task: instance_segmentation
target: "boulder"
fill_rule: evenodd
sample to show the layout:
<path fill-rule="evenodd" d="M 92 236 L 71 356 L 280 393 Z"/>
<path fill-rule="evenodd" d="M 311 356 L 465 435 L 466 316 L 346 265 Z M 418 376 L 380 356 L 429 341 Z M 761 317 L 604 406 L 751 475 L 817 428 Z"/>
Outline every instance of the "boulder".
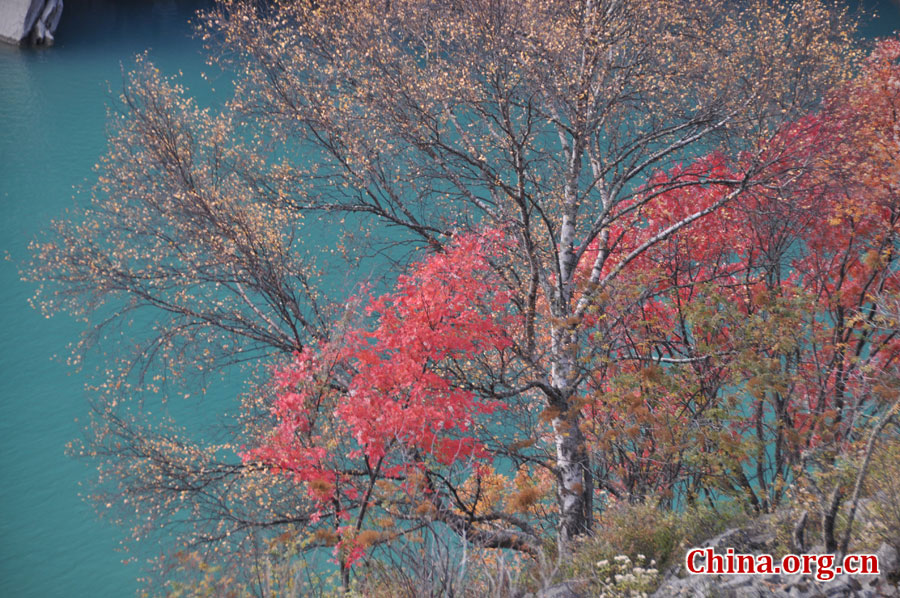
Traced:
<path fill-rule="evenodd" d="M 516 595 L 520 598 L 585 598 L 583 594 L 578 589 L 578 585 L 574 582 L 568 581 L 547 587 L 535 593 L 530 592 Z"/>
<path fill-rule="evenodd" d="M 0 4 L 0 41 L 18 45 L 26 44 L 35 45 L 51 45 L 54 40 L 54 34 L 59 23 L 63 8 L 63 0 L 3 0 Z"/>
<path fill-rule="evenodd" d="M 537 594 L 538 598 L 583 598 L 582 594 L 576 590 L 576 584 L 570 582 L 566 582 L 546 588 Z"/>

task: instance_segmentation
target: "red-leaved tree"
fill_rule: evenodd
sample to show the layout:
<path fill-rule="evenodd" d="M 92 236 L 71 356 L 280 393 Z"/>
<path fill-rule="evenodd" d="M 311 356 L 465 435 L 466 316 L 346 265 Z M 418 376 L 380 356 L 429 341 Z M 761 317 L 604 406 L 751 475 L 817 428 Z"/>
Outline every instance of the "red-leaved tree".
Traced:
<path fill-rule="evenodd" d="M 520 472 L 537 488 L 538 470 L 561 477 L 548 450 L 563 437 L 580 436 L 589 455 L 591 492 L 606 492 L 623 500 L 712 500 L 717 492 L 739 497 L 755 510 L 768 512 L 781 505 L 792 484 L 815 469 L 827 469 L 865 433 L 868 421 L 884 409 L 884 377 L 895 370 L 900 341 L 878 318 L 879 301 L 900 291 L 895 270 L 900 200 L 897 191 L 897 41 L 887 41 L 866 62 L 858 78 L 833 92 L 821 111 L 784 126 L 758 152 L 729 159 L 719 152 L 652 176 L 641 193 L 617 207 L 624 214 L 587 247 L 575 248 L 574 301 L 580 307 L 566 323 L 554 322 L 551 307 L 538 300 L 533 322 L 517 286 L 514 256 L 523 248 L 507 230 L 487 229 L 458 236 L 451 245 L 421 261 L 385 296 L 355 300 L 367 318 L 349 316 L 339 335 L 316 349 L 308 348 L 274 376 L 281 391 L 273 409 L 278 425 L 270 439 L 244 456 L 295 476 L 334 518 L 338 535 L 350 542 L 386 503 L 392 519 L 415 519 L 424 513 L 483 546 L 537 550 L 535 511 L 521 506 Z M 541 400 L 541 393 L 556 393 L 550 380 L 535 377 L 529 343 L 553 345 L 554 328 L 579 329 L 577 418 Z M 344 440 L 331 450 L 316 421 Z M 408 515 L 412 495 L 428 506 Z M 734 194 L 733 180 L 756 181 Z M 379 531 L 378 542 L 396 538 L 397 531 Z M 825 509 L 837 510 L 840 500 L 824 497 Z M 526 507 L 547 498 L 535 489 Z M 465 489 L 473 483 L 486 489 L 473 495 Z M 834 549 L 833 529 L 826 533 L 826 545 Z M 409 491 L 410 478 L 424 495 Z"/>
<path fill-rule="evenodd" d="M 83 344 L 122 338 L 95 397 L 93 424 L 84 453 L 101 461 L 105 505 L 124 505 L 138 516 L 137 536 L 165 526 L 208 556 L 252 554 L 258 572 L 267 539 L 303 530 L 307 547 L 336 546 L 346 588 L 352 561 L 432 525 L 472 545 L 534 552 L 551 537 L 562 555 L 591 530 L 604 491 L 634 501 L 659 493 L 673 501 L 705 494 L 712 484 L 769 511 L 804 463 L 853 436 L 871 371 L 892 367 L 890 333 L 875 318 L 878 293 L 892 293 L 892 177 L 896 142 L 877 119 L 892 122 L 894 59 L 889 46 L 861 65 L 848 15 L 823 0 L 666 1 L 451 0 L 274 2 L 219 0 L 203 19 L 202 32 L 234 76 L 233 95 L 220 110 L 205 110 L 143 58 L 128 77 L 92 201 L 35 247 L 34 277 L 59 285 L 45 307 L 100 317 Z M 264 388 L 248 394 L 241 424 L 192 439 L 146 412 L 156 403 L 138 391 L 261 357 L 277 362 L 270 402 Z M 384 295 L 361 289 L 343 306 L 332 275 L 339 254 L 384 271 L 382 281 L 401 276 Z M 131 334 L 132 318 L 148 335 Z"/>

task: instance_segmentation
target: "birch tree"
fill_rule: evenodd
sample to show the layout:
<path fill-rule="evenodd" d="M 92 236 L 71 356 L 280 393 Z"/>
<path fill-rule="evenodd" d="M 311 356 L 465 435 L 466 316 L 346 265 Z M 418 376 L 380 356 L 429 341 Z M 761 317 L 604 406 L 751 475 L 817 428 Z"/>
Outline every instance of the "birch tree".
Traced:
<path fill-rule="evenodd" d="M 318 210 L 360 213 L 400 235 L 434 247 L 442 246 L 450 232 L 483 224 L 511 232 L 518 242 L 518 262 L 512 268 L 529 335 L 522 356 L 554 417 L 561 546 L 590 528 L 594 484 L 576 407 L 585 382 L 584 316 L 604 312 L 604 293 L 624 268 L 643 252 L 755 186 L 785 182 L 779 166 L 793 148 L 778 144 L 778 131 L 815 108 L 824 90 L 848 76 L 851 28 L 844 17 L 822 2 L 799 2 L 788 7 L 770 2 L 439 2 L 410 2 L 280 4 L 263 18 L 252 4 L 225 1 L 209 16 L 210 34 L 220 36 L 245 74 L 238 83 L 233 108 L 284 145 L 303 149 L 303 159 L 282 162 L 266 193 L 299 212 Z M 673 188 L 693 185 L 722 185 L 726 190 L 718 199 L 618 255 L 636 229 L 610 234 L 616 224 Z M 652 180 L 652 174 L 715 151 L 736 158 L 727 176 L 700 161 L 680 176 Z M 587 267 L 590 275 L 576 286 L 578 267 Z M 547 351 L 538 335 L 548 331 Z"/>
<path fill-rule="evenodd" d="M 108 327 L 145 311 L 155 322 L 151 336 L 110 373 L 110 398 L 97 408 L 97 436 L 88 452 L 100 455 L 133 503 L 147 502 L 158 517 L 178 501 L 197 497 L 194 521 L 210 527 L 204 541 L 226 541 L 231 533 L 312 520 L 313 510 L 291 515 L 289 492 L 238 519 L 226 515 L 225 495 L 238 484 L 251 496 L 264 486 L 259 463 L 221 462 L 222 450 L 236 452 L 245 435 L 195 453 L 163 431 L 158 439 L 120 416 L 132 395 L 121 372 L 150 372 L 162 362 L 174 374 L 264 356 L 297 354 L 342 337 L 347 309 L 330 304 L 314 260 L 305 254 L 338 248 L 355 257 L 399 246 L 443 252 L 454 240 L 489 229 L 509 241 L 506 253 L 489 261 L 518 326 L 502 349 L 514 363 L 515 378 L 482 390 L 485 399 L 538 404 L 551 428 L 548 467 L 555 481 L 560 550 L 591 529 L 597 480 L 582 428 L 582 411 L 596 357 L 617 340 L 610 336 L 624 299 L 617 281 L 645 252 L 693 225 L 727 228 L 718 210 L 747 192 L 774 187 L 787 197 L 790 185 L 815 165 L 814 142 L 796 147 L 797 132 L 828 90 L 848 79 L 856 56 L 851 19 L 827 2 L 616 0 L 381 0 L 260 3 L 248 0 L 222 0 L 204 16 L 201 29 L 215 60 L 234 74 L 234 93 L 221 111 L 200 110 L 184 90 L 143 60 L 127 81 L 92 204 L 36 245 L 35 276 L 57 285 L 44 306 L 104 316 L 84 339 L 89 345 Z M 660 228 L 645 218 L 649 208 L 674 191 L 695 187 L 716 194 Z M 302 237 L 335 229 L 304 225 L 318 217 L 364 228 L 365 243 L 327 235 L 311 248 Z M 460 534 L 520 545 L 521 531 L 495 530 L 493 536 L 449 515 Z M 256 405 L 256 432 L 269 411 Z"/>

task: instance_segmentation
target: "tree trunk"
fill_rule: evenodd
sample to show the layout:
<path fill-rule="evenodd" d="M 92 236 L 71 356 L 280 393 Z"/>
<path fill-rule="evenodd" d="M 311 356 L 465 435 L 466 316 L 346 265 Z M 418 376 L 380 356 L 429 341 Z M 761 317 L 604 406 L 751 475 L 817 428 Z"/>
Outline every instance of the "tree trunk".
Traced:
<path fill-rule="evenodd" d="M 835 526 L 838 512 L 841 504 L 842 494 L 838 486 L 833 491 L 830 497 L 829 502 L 824 511 L 822 523 L 822 539 L 825 546 L 825 553 L 831 553 L 837 552 L 838 544 L 835 537 Z"/>
<path fill-rule="evenodd" d="M 551 373 L 553 386 L 558 392 L 557 396 L 551 397 L 550 406 L 554 413 L 552 420 L 556 447 L 557 493 L 560 515 L 558 541 L 560 555 L 568 554 L 572 539 L 590 531 L 592 520 L 592 510 L 593 482 L 588 451 L 585 438 L 579 426 L 581 417 L 577 407 L 573 405 L 575 373 L 574 332 L 560 327 L 553 331 L 553 352 L 555 357 Z"/>
<path fill-rule="evenodd" d="M 592 521 L 592 499 L 593 483 L 585 439 L 578 426 L 579 415 L 573 410 L 553 420 L 557 454 L 556 459 L 559 480 L 558 485 L 558 498 L 560 510 L 559 535 L 558 539 L 560 554 L 566 554 L 573 538 L 590 532 Z"/>

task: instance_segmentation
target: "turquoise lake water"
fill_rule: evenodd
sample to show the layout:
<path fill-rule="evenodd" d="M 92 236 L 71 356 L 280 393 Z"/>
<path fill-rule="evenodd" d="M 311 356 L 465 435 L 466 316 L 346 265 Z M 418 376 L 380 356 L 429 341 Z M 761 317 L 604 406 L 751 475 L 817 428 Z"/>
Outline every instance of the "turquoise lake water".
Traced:
<path fill-rule="evenodd" d="M 166 73 L 181 71 L 201 100 L 209 100 L 209 85 L 200 85 L 200 71 L 206 69 L 200 43 L 191 37 L 190 16 L 201 3 L 178 0 L 126 2 L 67 0 L 55 47 L 37 50 L 21 50 L 0 45 L 0 187 L 2 246 L 11 259 L 0 263 L 0 316 L 2 320 L 0 339 L 0 546 L 0 598 L 123 597 L 135 595 L 139 568 L 121 562 L 126 555 L 116 551 L 121 531 L 98 519 L 93 506 L 79 498 L 79 483 L 92 479 L 91 464 L 65 457 L 65 445 L 80 434 L 87 409 L 83 375 L 72 374 L 57 356 L 67 355 L 66 344 L 76 338 L 81 327 L 64 315 L 47 320 L 26 305 L 34 287 L 19 281 L 18 271 L 27 254 L 27 245 L 51 219 L 63 215 L 65 209 L 88 198 L 78 190 L 90 189 L 93 167 L 105 147 L 106 104 L 121 82 L 121 68 L 129 68 L 136 53 L 148 50 L 151 57 Z"/>
<path fill-rule="evenodd" d="M 19 269 L 27 254 L 27 244 L 52 220 L 77 202 L 86 202 L 93 166 L 104 150 L 107 102 L 121 82 L 121 68 L 128 69 L 135 54 L 148 49 L 151 59 L 166 73 L 184 72 L 183 80 L 202 104 L 214 101 L 209 85 L 200 80 L 201 70 L 209 73 L 216 84 L 216 71 L 205 66 L 200 42 L 190 37 L 189 17 L 204 3 L 179 0 L 139 0 L 131 2 L 104 0 L 67 0 L 55 47 L 33 51 L 0 46 L 0 187 L 2 248 L 10 258 L 0 264 L 0 455 L 0 598 L 125 597 L 134 595 L 140 568 L 120 563 L 125 556 L 115 550 L 123 532 L 98 519 L 92 506 L 79 498 L 79 483 L 92 479 L 91 464 L 64 457 L 65 444 L 79 436 L 87 409 L 83 375 L 71 373 L 61 360 L 51 357 L 67 355 L 66 345 L 76 338 L 81 326 L 62 315 L 48 320 L 27 306 L 34 288 L 19 281 Z M 867 35 L 883 35 L 900 26 L 900 9 L 896 3 L 881 2 L 881 17 L 866 28 Z"/>

